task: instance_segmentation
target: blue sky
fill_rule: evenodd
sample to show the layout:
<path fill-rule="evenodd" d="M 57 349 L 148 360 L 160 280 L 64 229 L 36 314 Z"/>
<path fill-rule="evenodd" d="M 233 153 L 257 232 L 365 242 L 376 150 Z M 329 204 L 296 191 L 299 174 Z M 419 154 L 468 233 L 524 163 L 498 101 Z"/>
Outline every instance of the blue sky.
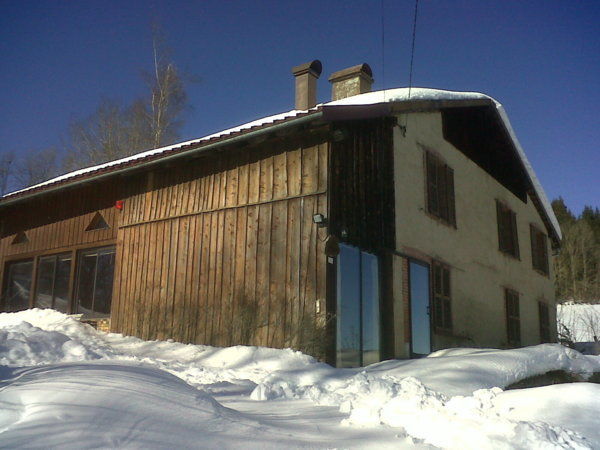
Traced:
<path fill-rule="evenodd" d="M 191 106 L 181 138 L 185 140 L 293 108 L 293 80 L 290 67 L 314 59 L 321 59 L 324 69 L 319 84 L 319 101 L 330 99 L 329 73 L 363 62 L 371 64 L 375 79 L 374 90 L 408 85 L 414 1 L 383 0 L 384 33 L 382 37 L 382 1 L 130 1 L 0 1 L 0 151 L 20 151 L 65 145 L 69 121 L 91 114 L 103 96 L 128 102 L 144 92 L 140 72 L 152 68 L 150 25 L 157 18 L 165 31 L 177 65 L 200 80 L 187 86 Z M 420 0 L 413 81 L 414 86 L 483 92 L 501 101 L 550 199 L 561 195 L 577 214 L 585 204 L 600 205 L 600 1 L 542 1 Z"/>

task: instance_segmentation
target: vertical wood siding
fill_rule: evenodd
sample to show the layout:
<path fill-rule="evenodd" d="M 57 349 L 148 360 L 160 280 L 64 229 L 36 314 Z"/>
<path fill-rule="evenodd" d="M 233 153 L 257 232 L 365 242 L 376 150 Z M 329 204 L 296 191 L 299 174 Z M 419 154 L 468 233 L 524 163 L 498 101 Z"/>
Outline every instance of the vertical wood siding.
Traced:
<path fill-rule="evenodd" d="M 33 254 L 48 253 L 74 246 L 89 244 L 93 246 L 94 242 L 110 241 L 116 238 L 120 212 L 114 206 L 119 196 L 119 189 L 117 183 L 112 182 L 105 184 L 97 184 L 61 194 L 48 195 L 11 208 L 6 208 L 2 213 L 3 227 L 0 242 L 0 257 L 11 258 Z M 101 214 L 109 226 L 108 228 L 90 231 L 85 231 L 97 212 Z M 28 241 L 20 244 L 12 244 L 16 233 L 25 231 Z"/>
<path fill-rule="evenodd" d="M 315 213 L 327 214 L 328 145 L 321 137 L 301 142 L 275 143 L 203 157 L 183 164 L 154 171 L 130 186 L 117 238 L 118 246 L 111 326 L 113 330 L 150 339 L 172 338 L 180 341 L 217 345 L 246 344 L 280 347 L 297 346 L 306 328 L 317 320 L 316 302 L 321 301 L 323 315 L 325 307 L 325 246 L 326 229 L 320 229 L 311 221 Z"/>

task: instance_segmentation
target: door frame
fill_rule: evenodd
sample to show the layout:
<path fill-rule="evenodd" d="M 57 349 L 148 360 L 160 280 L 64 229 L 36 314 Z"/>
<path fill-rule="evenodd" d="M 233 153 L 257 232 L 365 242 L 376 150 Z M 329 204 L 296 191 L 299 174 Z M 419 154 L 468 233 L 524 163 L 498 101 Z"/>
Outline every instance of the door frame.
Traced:
<path fill-rule="evenodd" d="M 411 275 L 411 264 L 413 263 L 428 268 L 428 288 L 429 296 L 427 309 L 429 320 L 429 334 L 430 344 L 429 353 L 431 353 L 433 348 L 433 333 L 432 310 L 432 281 L 431 266 L 430 262 L 424 261 L 424 260 L 412 257 L 406 257 L 407 263 L 407 271 L 408 287 L 407 291 L 408 295 L 408 311 L 409 309 L 408 317 L 410 336 L 409 348 L 410 358 L 419 358 L 425 355 L 414 353 L 413 348 L 413 335 L 412 331 L 413 319 L 412 286 Z"/>

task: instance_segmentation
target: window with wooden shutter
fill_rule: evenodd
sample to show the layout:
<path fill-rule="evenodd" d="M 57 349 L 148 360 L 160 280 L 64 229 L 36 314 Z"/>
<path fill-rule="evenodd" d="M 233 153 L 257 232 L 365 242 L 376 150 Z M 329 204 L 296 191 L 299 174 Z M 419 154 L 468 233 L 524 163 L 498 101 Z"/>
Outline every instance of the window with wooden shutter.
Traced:
<path fill-rule="evenodd" d="M 452 330 L 451 298 L 450 275 L 449 268 L 441 263 L 435 261 L 432 262 L 433 288 L 433 318 L 434 326 L 438 329 L 448 331 Z"/>
<path fill-rule="evenodd" d="M 531 250 L 532 254 L 532 264 L 533 268 L 546 275 L 549 275 L 549 268 L 547 244 L 547 238 L 545 234 L 534 225 L 530 223 Z"/>
<path fill-rule="evenodd" d="M 520 257 L 518 238 L 518 233 L 516 219 L 516 213 L 503 203 L 497 200 L 496 199 L 497 218 L 498 230 L 499 250 L 516 258 Z"/>
<path fill-rule="evenodd" d="M 549 309 L 547 304 L 541 301 L 538 302 L 539 319 L 540 339 L 541 343 L 547 343 L 551 342 L 550 335 L 550 326 Z"/>
<path fill-rule="evenodd" d="M 514 347 L 521 345 L 520 320 L 519 301 L 519 294 L 515 291 L 511 289 L 505 288 L 505 306 L 506 314 L 507 336 L 507 344 Z"/>
<path fill-rule="evenodd" d="M 447 165 L 436 155 L 429 151 L 425 151 L 427 198 L 427 209 L 429 213 L 441 219 L 445 222 L 456 227 L 454 184 L 453 169 Z"/>

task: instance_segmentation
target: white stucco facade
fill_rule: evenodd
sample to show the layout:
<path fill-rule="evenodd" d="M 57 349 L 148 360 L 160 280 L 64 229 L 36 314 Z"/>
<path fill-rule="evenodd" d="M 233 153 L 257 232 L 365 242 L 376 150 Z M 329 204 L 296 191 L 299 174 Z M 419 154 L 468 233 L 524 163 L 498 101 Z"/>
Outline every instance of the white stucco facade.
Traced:
<path fill-rule="evenodd" d="M 432 325 L 432 350 L 453 346 L 502 347 L 507 346 L 507 335 L 504 290 L 509 288 L 519 292 L 521 346 L 541 343 L 539 320 L 538 301 L 547 302 L 550 313 L 551 335 L 554 339 L 555 307 L 552 261 L 549 261 L 550 273 L 545 275 L 533 269 L 530 233 L 530 223 L 547 233 L 544 223 L 530 198 L 523 202 L 476 164 L 443 138 L 441 112 L 430 112 L 397 117 L 400 125 L 406 124 L 406 133 L 402 134 L 400 126 L 394 127 L 394 150 L 396 241 L 397 252 L 425 262 L 437 260 L 450 267 L 453 333 L 436 333 Z M 426 148 L 441 157 L 454 171 L 456 228 L 427 213 L 424 154 Z M 410 336 L 406 331 L 410 306 L 403 269 L 404 257 L 397 255 L 394 262 L 394 297 L 395 357 L 408 357 L 410 352 Z M 515 258 L 499 251 L 496 199 L 502 201 L 516 213 L 520 259 Z M 551 260 L 552 254 L 548 240 L 548 255 Z"/>

